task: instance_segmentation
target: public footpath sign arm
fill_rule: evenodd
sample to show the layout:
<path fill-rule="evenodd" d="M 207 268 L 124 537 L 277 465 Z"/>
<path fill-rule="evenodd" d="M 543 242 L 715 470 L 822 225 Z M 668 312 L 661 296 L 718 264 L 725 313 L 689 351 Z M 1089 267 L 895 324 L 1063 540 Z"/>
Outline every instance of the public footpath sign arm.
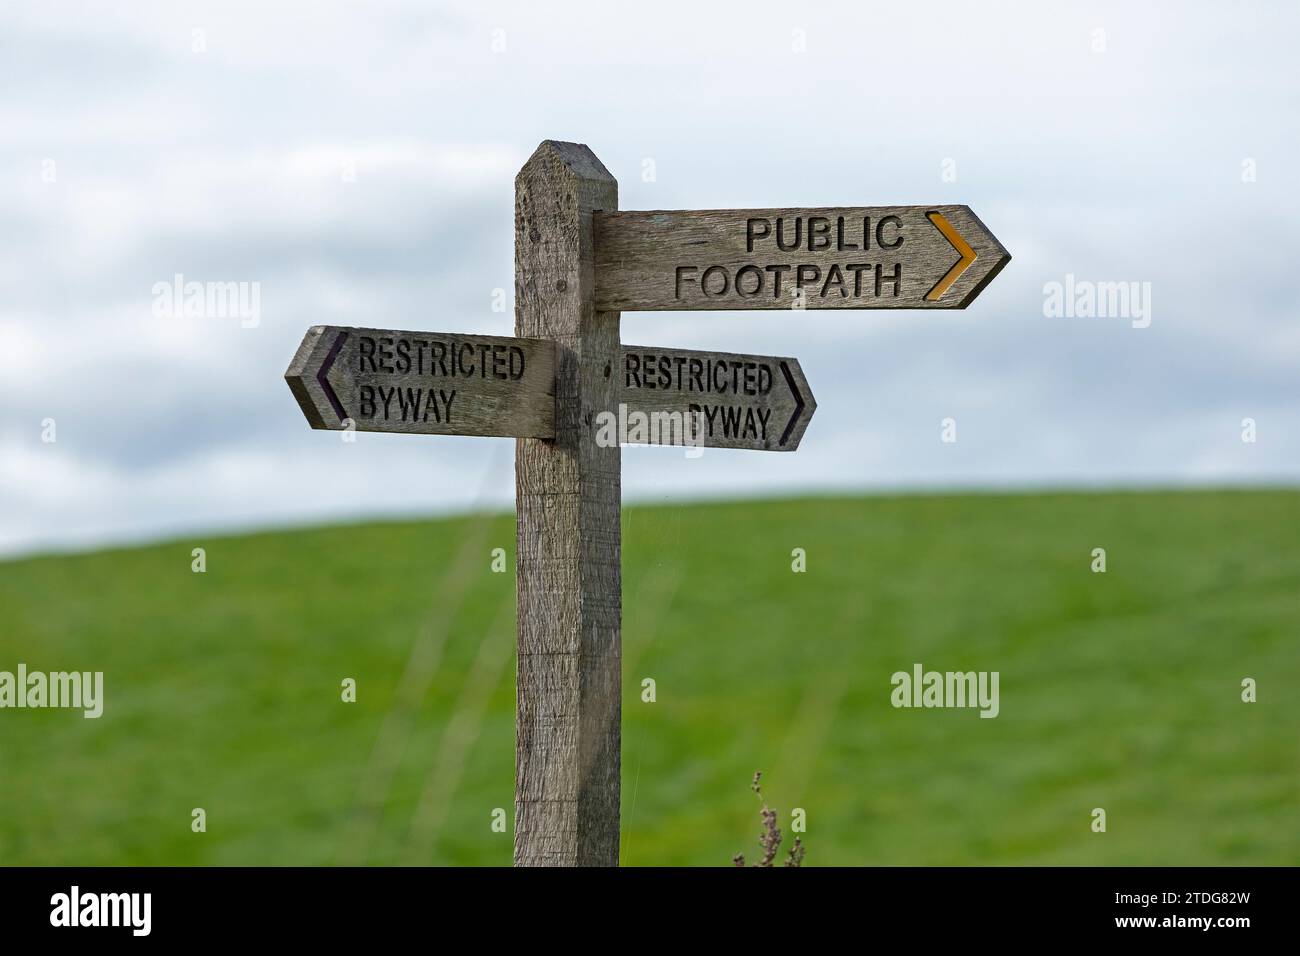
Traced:
<path fill-rule="evenodd" d="M 596 217 L 598 307 L 625 311 L 789 309 L 966 308 L 1010 259 L 1009 254 L 968 207 L 957 205 L 731 210 L 604 212 Z"/>

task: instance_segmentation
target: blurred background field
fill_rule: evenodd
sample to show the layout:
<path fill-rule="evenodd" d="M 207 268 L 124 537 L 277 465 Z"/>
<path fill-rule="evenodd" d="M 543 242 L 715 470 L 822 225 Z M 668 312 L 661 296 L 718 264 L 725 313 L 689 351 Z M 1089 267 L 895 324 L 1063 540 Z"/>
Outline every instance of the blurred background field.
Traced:
<path fill-rule="evenodd" d="M 726 865 L 737 851 L 755 855 L 759 805 L 748 785 L 756 769 L 787 830 L 792 806 L 807 811 L 807 864 L 1298 864 L 1300 853 L 1300 494 L 1289 491 L 825 498 L 624 509 L 623 864 Z M 494 807 L 513 824 L 514 518 L 489 515 L 427 522 L 376 523 L 230 537 L 197 536 L 154 546 L 0 563 L 0 670 L 104 670 L 105 715 L 94 721 L 69 711 L 0 710 L 0 864 L 508 864 L 512 836 L 491 830 Z M 919 662 L 931 670 L 999 670 L 1002 713 L 991 721 L 970 710 L 893 710 L 889 675 Z M 1090 832 L 1092 808 L 1107 809 L 1108 833 Z M 340 702 L 340 681 L 357 679 L 357 703 Z M 1241 702 L 1242 678 L 1258 681 L 1258 703 Z M 1107 574 L 1089 571 L 1095 547 L 1107 549 Z M 207 810 L 207 833 L 190 832 L 193 807 Z M 191 573 L 193 547 L 206 548 L 207 573 Z M 806 549 L 807 573 L 791 573 L 793 548 Z M 644 677 L 657 681 L 657 702 L 641 702 Z M 493 548 L 506 550 L 506 574 L 491 571 Z"/>

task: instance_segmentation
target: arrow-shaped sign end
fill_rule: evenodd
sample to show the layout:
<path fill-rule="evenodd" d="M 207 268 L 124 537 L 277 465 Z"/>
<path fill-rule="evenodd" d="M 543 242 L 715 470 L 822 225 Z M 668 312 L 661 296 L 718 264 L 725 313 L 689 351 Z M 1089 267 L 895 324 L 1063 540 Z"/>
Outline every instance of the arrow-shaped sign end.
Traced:
<path fill-rule="evenodd" d="M 1009 253 L 968 206 L 950 207 L 960 219 L 966 220 L 965 235 L 956 228 L 949 217 L 937 210 L 928 212 L 927 217 L 958 254 L 958 260 L 924 297 L 929 302 L 939 302 L 958 280 L 968 273 L 967 280 L 974 278 L 974 283 L 960 292 L 960 300 L 946 305 L 953 308 L 965 309 L 998 274 L 1012 258 Z M 967 238 L 974 239 L 974 246 Z"/>
<path fill-rule="evenodd" d="M 789 358 L 780 360 L 780 368 L 784 379 L 795 402 L 795 406 L 774 451 L 792 451 L 796 450 L 816 408 L 817 404 L 797 359 Z"/>
<path fill-rule="evenodd" d="M 314 429 L 338 429 L 346 416 L 336 394 L 326 377 L 346 336 L 346 332 L 340 332 L 334 341 L 327 346 L 321 339 L 329 330 L 323 326 L 317 326 L 308 330 L 286 372 L 284 377 L 310 426 Z M 313 392 L 313 385 L 317 390 L 317 394 L 323 394 L 330 411 L 337 417 L 337 424 L 328 421 Z M 329 352 L 320 359 L 320 350 L 328 346 Z"/>

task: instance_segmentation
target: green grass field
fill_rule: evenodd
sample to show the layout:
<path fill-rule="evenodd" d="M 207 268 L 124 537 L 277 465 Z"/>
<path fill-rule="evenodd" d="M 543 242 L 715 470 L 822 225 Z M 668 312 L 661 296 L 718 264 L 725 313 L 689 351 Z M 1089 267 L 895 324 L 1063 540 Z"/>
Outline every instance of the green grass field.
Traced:
<path fill-rule="evenodd" d="M 807 864 L 1300 864 L 1300 493 L 1281 491 L 837 498 L 624 509 L 623 864 L 726 865 L 738 850 L 754 857 L 759 819 L 749 780 L 761 768 L 767 797 L 787 826 L 792 806 L 807 811 Z M 491 830 L 494 807 L 512 815 L 514 575 L 490 570 L 495 547 L 514 557 L 514 519 L 508 515 L 180 540 L 166 545 L 0 563 L 0 670 L 103 670 L 106 704 L 98 721 L 67 710 L 0 710 L 0 864 L 508 864 L 512 836 Z M 889 676 L 920 661 L 927 669 L 1000 672 L 1000 716 L 981 720 L 974 710 L 893 709 Z M 206 548 L 207 573 L 191 573 L 191 548 Z M 1241 702 L 1242 678 L 1258 681 L 1258 703 Z M 807 573 L 791 573 L 792 548 L 807 550 Z M 1091 832 L 1092 808 L 1106 808 L 1107 833 Z M 343 678 L 357 679 L 357 703 L 340 701 Z M 1089 571 L 1095 547 L 1107 549 L 1107 573 Z M 194 807 L 207 811 L 207 833 L 190 832 Z M 641 702 L 644 677 L 657 681 L 657 701 Z"/>

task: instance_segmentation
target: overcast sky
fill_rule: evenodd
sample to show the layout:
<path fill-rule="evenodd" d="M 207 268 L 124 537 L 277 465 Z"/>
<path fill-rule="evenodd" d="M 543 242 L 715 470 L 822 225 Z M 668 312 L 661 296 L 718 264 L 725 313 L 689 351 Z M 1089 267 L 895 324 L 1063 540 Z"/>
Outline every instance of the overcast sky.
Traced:
<path fill-rule="evenodd" d="M 0 553 L 14 553 L 200 531 L 446 510 L 513 501 L 511 440 L 365 435 L 346 445 L 337 433 L 310 431 L 281 376 L 308 325 L 326 323 L 505 334 L 513 332 L 513 176 L 543 138 L 587 142 L 619 181 L 623 209 L 968 203 L 1015 258 L 966 312 L 625 313 L 625 343 L 797 355 L 820 405 L 796 454 L 627 448 L 624 452 L 625 499 L 646 500 L 835 489 L 1298 483 L 1300 479 L 1300 237 L 1299 6 L 1293 3 L 677 3 L 164 2 L 13 3 L 0 9 Z M 1075 279 L 1150 283 L 1150 326 L 1122 317 L 1045 317 L 1044 286 Z M 260 318 L 155 316 L 153 287 L 179 273 L 189 281 L 258 283 Z M 941 442 L 942 419 L 956 420 L 956 443 Z M 1255 419 L 1257 441 L 1242 441 L 1242 419 Z"/>

